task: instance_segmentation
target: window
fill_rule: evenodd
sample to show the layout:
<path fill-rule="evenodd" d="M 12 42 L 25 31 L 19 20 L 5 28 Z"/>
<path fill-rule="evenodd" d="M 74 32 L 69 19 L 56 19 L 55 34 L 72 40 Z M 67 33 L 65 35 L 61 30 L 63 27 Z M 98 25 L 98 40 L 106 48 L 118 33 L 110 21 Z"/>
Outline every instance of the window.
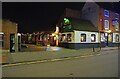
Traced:
<path fill-rule="evenodd" d="M 109 11 L 108 10 L 104 10 L 104 16 L 109 17 Z"/>
<path fill-rule="evenodd" d="M 112 25 L 116 26 L 115 27 L 115 30 L 118 31 L 119 31 L 119 24 L 117 20 L 112 20 Z"/>
<path fill-rule="evenodd" d="M 119 14 L 117 13 L 115 13 L 115 19 L 119 19 Z"/>
<path fill-rule="evenodd" d="M 67 34 L 67 41 L 70 42 L 71 42 L 71 34 Z"/>
<path fill-rule="evenodd" d="M 96 35 L 95 34 L 91 34 L 91 42 L 95 42 L 96 40 Z"/>
<path fill-rule="evenodd" d="M 105 29 L 109 29 L 109 21 L 108 20 L 104 20 L 104 27 Z"/>
<path fill-rule="evenodd" d="M 112 25 L 116 25 L 116 20 L 112 20 Z"/>
<path fill-rule="evenodd" d="M 0 34 L 0 47 L 3 47 L 3 34 Z"/>
<path fill-rule="evenodd" d="M 86 34 L 81 34 L 81 39 L 80 37 L 81 42 L 86 42 Z"/>
<path fill-rule="evenodd" d="M 119 31 L 119 24 L 115 25 L 115 30 L 118 31 Z"/>
<path fill-rule="evenodd" d="M 66 37 L 65 34 L 62 34 L 62 42 L 65 42 L 66 41 Z"/>
<path fill-rule="evenodd" d="M 100 41 L 103 42 L 105 41 L 105 37 L 104 33 L 101 33 L 100 36 Z"/>
<path fill-rule="evenodd" d="M 119 35 L 117 33 L 115 37 L 116 42 L 119 42 Z"/>
<path fill-rule="evenodd" d="M 112 42 L 112 34 L 109 33 L 108 36 L 108 42 Z"/>
<path fill-rule="evenodd" d="M 115 30 L 118 31 L 119 31 L 119 25 L 118 21 L 116 21 Z"/>

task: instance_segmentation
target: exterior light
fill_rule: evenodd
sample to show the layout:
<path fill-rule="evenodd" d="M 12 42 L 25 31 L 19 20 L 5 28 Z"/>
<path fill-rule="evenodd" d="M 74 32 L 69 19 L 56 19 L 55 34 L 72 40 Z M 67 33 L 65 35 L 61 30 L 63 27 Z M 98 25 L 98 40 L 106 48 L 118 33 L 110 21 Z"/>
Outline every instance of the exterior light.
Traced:
<path fill-rule="evenodd" d="M 53 34 L 52 32 L 52 36 L 55 36 L 54 32 Z"/>
<path fill-rule="evenodd" d="M 67 23 L 68 22 L 69 23 L 70 22 L 69 19 L 64 18 L 64 22 Z"/>
<path fill-rule="evenodd" d="M 109 33 L 113 31 L 109 30 L 107 31 L 105 31 Z"/>
<path fill-rule="evenodd" d="M 18 36 L 21 36 L 20 32 L 19 34 L 18 32 Z"/>

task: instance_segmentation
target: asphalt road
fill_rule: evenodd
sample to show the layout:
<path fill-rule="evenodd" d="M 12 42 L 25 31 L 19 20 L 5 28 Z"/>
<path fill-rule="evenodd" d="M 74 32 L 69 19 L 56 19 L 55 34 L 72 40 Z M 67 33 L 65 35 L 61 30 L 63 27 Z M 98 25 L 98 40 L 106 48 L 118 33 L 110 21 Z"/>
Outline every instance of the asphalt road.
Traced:
<path fill-rule="evenodd" d="M 23 65 L 10 67 L 3 67 L 2 70 L 2 76 L 5 77 L 118 77 L 118 50 L 111 50 L 109 51 L 105 51 L 100 53 L 103 55 L 90 57 L 85 58 L 81 58 L 68 60 L 52 62 L 40 63 L 27 65 Z"/>

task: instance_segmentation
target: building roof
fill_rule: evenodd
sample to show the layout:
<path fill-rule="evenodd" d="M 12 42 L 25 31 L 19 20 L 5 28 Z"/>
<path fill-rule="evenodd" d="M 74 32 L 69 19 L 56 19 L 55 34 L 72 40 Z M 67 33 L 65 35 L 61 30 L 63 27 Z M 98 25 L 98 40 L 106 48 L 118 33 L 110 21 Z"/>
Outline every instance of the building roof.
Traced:
<path fill-rule="evenodd" d="M 67 18 L 69 19 L 71 23 L 72 29 L 70 30 L 69 29 L 65 31 L 70 31 L 76 30 L 81 31 L 85 31 L 98 32 L 98 30 L 90 21 L 81 19 L 71 18 Z"/>
<path fill-rule="evenodd" d="M 97 29 L 90 21 L 81 19 L 71 19 L 73 28 L 74 28 L 74 30 L 87 31 L 99 31 Z"/>

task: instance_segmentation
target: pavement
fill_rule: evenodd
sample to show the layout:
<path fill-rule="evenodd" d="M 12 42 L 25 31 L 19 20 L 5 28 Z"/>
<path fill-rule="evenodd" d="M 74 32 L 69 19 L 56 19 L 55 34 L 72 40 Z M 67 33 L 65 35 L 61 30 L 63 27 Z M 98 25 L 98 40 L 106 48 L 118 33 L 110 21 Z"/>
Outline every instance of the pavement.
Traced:
<path fill-rule="evenodd" d="M 41 63 L 45 62 L 58 61 L 71 59 L 76 58 L 82 58 L 89 57 L 97 55 L 101 55 L 100 51 L 116 50 L 117 49 L 118 51 L 118 47 L 106 47 L 99 49 L 101 48 L 94 48 L 94 51 L 93 48 L 79 49 L 80 50 L 70 49 L 60 47 L 52 46 L 46 46 L 48 47 L 44 46 L 44 47 L 37 46 L 35 47 L 34 45 L 33 47 L 29 46 L 29 47 L 25 49 L 29 49 L 27 50 L 31 49 L 31 51 L 24 51 L 11 53 L 10 54 L 8 50 L 2 50 L 2 61 L 3 67 L 14 66 L 25 64 L 30 64 Z M 36 47 L 37 49 L 38 50 L 37 51 L 34 51 Z M 39 51 L 38 49 L 40 48 L 41 49 Z M 32 52 L 32 48 L 34 49 Z M 44 50 L 41 50 L 42 48 Z"/>

